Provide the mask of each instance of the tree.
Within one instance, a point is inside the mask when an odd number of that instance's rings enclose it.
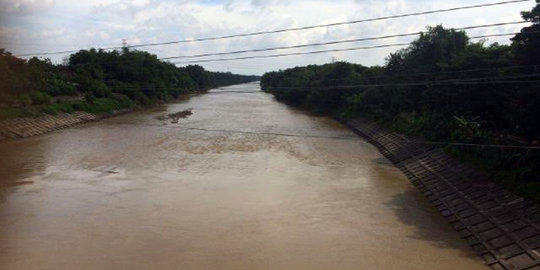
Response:
[[[536,0],[536,5],[531,11],[523,12],[521,14],[523,19],[534,24],[528,27],[524,27],[512,40],[514,41],[513,44],[514,53],[518,62],[522,64],[531,65],[535,65],[540,64],[540,0]]]
[[[462,52],[468,45],[469,39],[464,31],[457,31],[453,29],[446,29],[440,25],[433,27],[428,27],[427,32],[423,32],[417,40],[413,41],[409,47],[390,55],[387,59],[387,66],[390,72],[409,72],[413,71],[420,72],[440,70],[449,64],[451,60]]]

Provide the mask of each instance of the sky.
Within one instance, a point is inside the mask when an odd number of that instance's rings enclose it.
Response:
[[[0,0],[0,46],[16,55],[21,54],[120,46],[124,39],[128,45],[145,43],[162,42],[256,32],[363,19],[431,10],[497,2],[503,0],[482,0],[476,1],[454,0],[332,0],[171,0],[88,0],[84,1],[62,0]],[[420,16],[282,33],[208,41],[139,48],[150,52],[160,57],[166,57],[296,45],[424,31],[427,26],[442,25],[446,27],[458,27],[516,21],[521,21],[520,12],[531,9],[536,3],[532,0],[527,2]],[[273,58],[200,63],[206,69],[214,71],[229,71],[235,73],[261,75],[265,72],[299,66],[328,63],[332,61],[345,61],[369,66],[385,64],[385,57],[401,47],[386,48]],[[316,47],[252,53],[228,56],[233,57],[369,46],[411,42],[414,36]],[[516,32],[528,24],[521,24],[469,30],[469,36]],[[55,63],[62,63],[70,54],[45,55]],[[495,42],[509,44],[509,36],[485,39],[486,45]],[[194,60],[224,58],[222,56],[190,59]]]

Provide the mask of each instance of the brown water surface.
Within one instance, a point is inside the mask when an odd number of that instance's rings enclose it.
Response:
[[[203,270],[251,269],[294,269],[299,270],[344,269],[485,269],[482,263],[427,201],[409,183],[403,174],[380,155],[376,149],[333,120],[325,117],[311,116],[276,102],[269,94],[259,93],[221,93],[196,96],[187,101],[151,110],[129,114],[36,137],[0,143],[0,269],[12,270],[115,269],[146,270],[191,269]],[[182,111],[192,107],[192,115],[175,123],[160,119],[160,115]],[[259,86],[251,84],[233,87],[251,91]]]

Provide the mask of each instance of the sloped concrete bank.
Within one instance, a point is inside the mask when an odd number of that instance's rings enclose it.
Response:
[[[132,110],[120,110],[110,114],[94,114],[78,111],[71,114],[65,113],[60,113],[56,115],[45,115],[37,117],[29,117],[9,119],[0,121],[0,140],[30,137],[47,133],[53,131],[92,121],[110,117],[131,111]]]
[[[540,269],[540,208],[533,203],[508,192],[492,182],[485,176],[470,167],[455,160],[439,148],[431,147],[417,143],[406,137],[387,130],[372,122],[361,119],[357,119],[346,123],[350,128],[377,147],[381,153],[394,163],[431,202],[468,243],[476,253],[484,259],[487,265],[496,270]]]

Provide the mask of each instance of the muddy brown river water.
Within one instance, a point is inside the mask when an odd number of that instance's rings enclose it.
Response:
[[[124,115],[31,138],[0,142],[0,269],[11,270],[68,269],[193,270],[262,269],[400,269],[487,269],[423,196],[411,185],[403,174],[378,153],[375,148],[335,121],[325,117],[313,116],[278,103],[268,93],[210,93],[150,110]],[[173,124],[162,116],[192,108],[192,115]],[[227,89],[253,91],[259,85],[247,84]]]

